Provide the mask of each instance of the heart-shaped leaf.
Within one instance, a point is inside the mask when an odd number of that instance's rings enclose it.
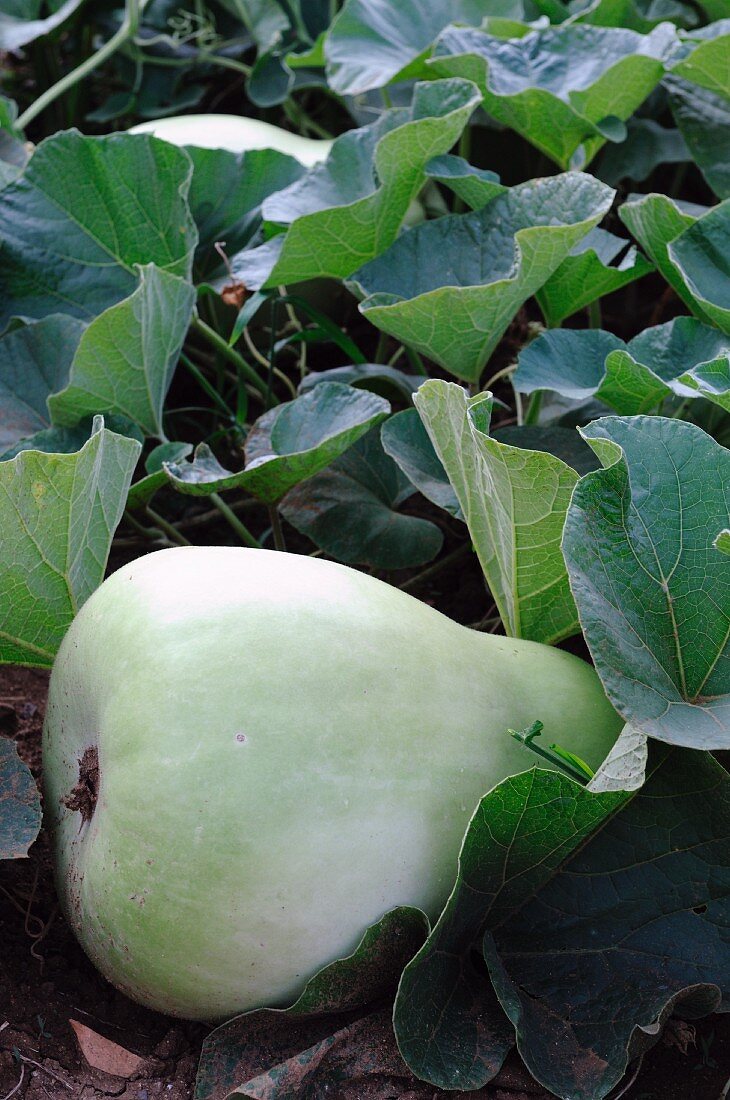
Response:
[[[627,722],[645,734],[673,744],[712,749],[730,747],[730,564],[712,543],[730,515],[730,453],[697,427],[678,420],[644,416],[627,418],[608,417],[595,422],[581,432],[606,467],[584,477],[576,487],[565,524],[563,548],[584,634],[609,698]]]
[[[726,1008],[730,991],[730,954],[728,936],[730,893],[726,855],[730,833],[730,776],[708,753],[662,747],[650,757],[646,783],[629,798],[525,905],[484,936],[484,953],[499,1000],[516,1028],[518,1049],[533,1076],[558,1096],[584,1100],[603,1100],[620,1081],[631,1057],[649,1046],[677,1005],[689,1019]],[[579,791],[575,800],[620,798],[616,795],[589,795]]]
[[[109,432],[98,417],[93,435],[77,454],[66,455],[27,451],[0,465],[0,521],[5,549],[0,565],[0,631],[0,661],[50,667],[66,629],[83,603],[102,581],[113,534],[123,512],[127,490],[142,446],[135,440]]]
[[[386,111],[375,124],[346,133],[336,140],[326,162],[312,169],[303,179],[263,202],[263,218],[274,226],[288,226],[286,232],[254,250],[238,254],[233,265],[234,274],[249,288],[270,287],[320,276],[345,277],[386,248],[395,239],[409,205],[425,181],[425,164],[434,156],[448,151],[458,138],[480,98],[476,89],[469,81],[451,80],[416,85],[411,106]]]
[[[326,467],[372,427],[383,419],[391,409],[387,401],[369,392],[333,382],[321,384],[309,392],[264,414],[255,424],[246,443],[247,466],[236,474],[222,467],[206,444],[198,446],[192,463],[171,463],[164,466],[172,485],[182,493],[200,496],[231,489],[244,489],[267,503],[275,503],[297,484]]]
[[[579,401],[594,397],[626,416],[656,409],[668,396],[704,397],[730,410],[730,340],[717,330],[693,318],[680,317],[663,325],[647,329],[627,343],[603,330],[565,330],[543,333],[520,353],[513,384],[523,393],[550,390]]]
[[[13,315],[40,318],[59,311],[88,320],[136,290],[138,264],[154,263],[165,272],[188,278],[198,235],[186,202],[193,168],[188,155],[173,146],[147,136],[114,135],[90,138],[71,130],[54,135],[38,146],[21,177],[0,191],[0,329]]]
[[[459,858],[456,885],[438,921],[421,950],[403,971],[394,1011],[394,1025],[400,1051],[414,1073],[441,1088],[479,1089],[495,1077],[514,1041],[514,1033],[473,953],[486,929],[498,926],[512,911],[548,881],[561,865],[627,797],[623,793],[591,796],[569,778],[556,773],[534,770],[518,774],[497,785],[480,803],[468,827]]]
[[[503,39],[476,29],[449,27],[439,37],[427,65],[439,76],[459,76],[473,81],[482,92],[484,108],[490,116],[521,134],[562,168],[586,166],[608,138],[621,141],[626,129],[622,126],[660,81],[664,72],[664,61],[677,46],[676,29],[667,22],[644,36],[627,29],[573,24],[538,30],[520,38]]]
[[[572,173],[527,182],[499,195],[476,213],[438,218],[404,233],[387,251],[352,275],[351,286],[365,299],[359,309],[373,324],[436,361],[453,375],[468,381],[476,381],[520,305],[544,285],[579,241],[598,223],[610,206],[613,192],[595,179],[582,174]]]
[[[484,0],[385,0],[347,0],[333,21],[325,39],[325,52],[328,84],[339,95],[357,95],[405,76],[402,70],[407,69],[409,75],[423,75],[423,65],[418,63],[443,29],[451,22],[479,25],[486,14]],[[489,5],[489,14],[522,18],[523,12],[522,0],[499,0]]]
[[[191,284],[150,264],[139,269],[139,285],[130,297],[106,310],[91,322],[83,334],[73,359],[67,385],[59,392],[48,397],[48,406],[53,424],[71,428],[87,416],[99,413],[113,413],[126,416],[140,427],[146,435],[164,439],[162,420],[163,406],[189,325],[195,300],[195,291]]]

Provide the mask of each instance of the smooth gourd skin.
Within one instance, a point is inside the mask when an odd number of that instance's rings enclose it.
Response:
[[[64,910],[85,949],[107,978],[133,998],[168,1014],[212,1020],[261,1006],[289,1004],[317,969],[352,950],[367,926],[398,903],[417,905],[435,919],[454,882],[460,841],[479,797],[507,775],[533,766],[535,759],[505,732],[542,719],[546,735],[598,765],[621,727],[591,667],[569,654],[539,644],[473,632],[385,583],[337,563],[268,551],[193,547],[159,551],[118,570],[88,600],[63,641],[52,675],[44,738],[46,808],[55,839],[58,884]],[[94,745],[99,753],[98,801],[90,821],[61,803],[78,781],[80,757]]]
[[[325,160],[334,141],[328,139],[315,139],[304,137],[260,120],[236,116],[217,114],[175,116],[152,120],[133,126],[128,132],[134,134],[148,133],[177,146],[187,145],[208,148],[223,148],[235,153],[271,148],[292,156],[308,167]]]

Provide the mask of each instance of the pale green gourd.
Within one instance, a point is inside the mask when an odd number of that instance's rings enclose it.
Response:
[[[398,903],[419,906],[435,919],[453,884],[462,836],[480,796],[509,774],[531,767],[536,759],[505,732],[542,719],[547,741],[555,740],[596,766],[609,750],[621,726],[591,666],[567,653],[535,643],[473,632],[397,589],[353,569],[319,559],[249,549],[192,547],[156,552],[120,569],[92,594],[62,643],[52,675],[44,738],[45,803],[56,850],[58,885],[63,907],[83,946],[102,972],[129,996],[165,1013],[211,1020],[263,1005],[286,1005],[321,966],[352,951],[366,927]],[[63,804],[97,752],[97,796],[90,819]]]
[[[208,148],[221,148],[236,153],[260,149],[273,149],[293,156],[306,166],[310,167],[326,159],[333,144],[333,140],[307,138],[262,121],[246,117],[220,114],[199,114],[162,118],[143,122],[131,128],[128,132],[132,134],[148,133],[177,146],[187,145]]]

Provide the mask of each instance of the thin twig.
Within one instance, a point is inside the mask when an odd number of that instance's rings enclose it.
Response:
[[[21,1063],[21,1069],[20,1076],[19,1080],[13,1089],[8,1093],[6,1095],[2,1100],[9,1100],[20,1088],[23,1082],[24,1078],[25,1066]]]

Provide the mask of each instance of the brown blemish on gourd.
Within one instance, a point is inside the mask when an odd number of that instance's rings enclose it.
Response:
[[[82,825],[88,822],[93,815],[97,803],[99,786],[99,770],[98,753],[96,745],[86,749],[79,761],[79,780],[68,795],[61,799],[62,804],[72,811],[81,813]]]

